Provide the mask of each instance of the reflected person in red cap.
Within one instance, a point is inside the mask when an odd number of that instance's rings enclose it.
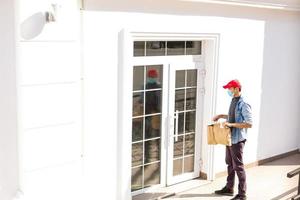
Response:
[[[225,125],[231,129],[231,134],[232,146],[226,146],[226,155],[227,173],[228,173],[226,186],[219,190],[214,192],[219,195],[224,195],[233,196],[234,192],[235,174],[237,174],[239,182],[238,189],[238,194],[230,200],[246,200],[246,173],[244,168],[243,157],[243,149],[246,142],[247,136],[247,129],[252,127],[252,115],[251,108],[249,104],[245,102],[241,95],[241,91],[242,87],[238,80],[232,80],[222,87],[227,90],[228,95],[232,98],[228,114],[224,114],[216,115],[213,119],[213,121],[217,121],[221,118],[226,119]]]

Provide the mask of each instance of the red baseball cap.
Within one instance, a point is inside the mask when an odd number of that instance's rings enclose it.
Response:
[[[156,69],[149,69],[148,72],[148,77],[155,78],[158,76],[158,73]]]
[[[222,87],[225,89],[232,88],[230,87],[236,88],[240,88],[241,90],[241,85],[239,81],[237,80],[232,80],[225,85]]]

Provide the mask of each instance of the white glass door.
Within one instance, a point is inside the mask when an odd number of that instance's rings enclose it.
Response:
[[[203,77],[201,73],[201,66],[200,62],[178,62],[169,65],[169,96],[168,109],[169,121],[168,136],[167,175],[167,184],[169,185],[195,178],[199,176],[200,168],[200,145],[201,119],[203,90]]]
[[[201,73],[200,57],[195,56],[188,58],[174,58],[167,60],[164,58],[159,59],[147,58],[140,58],[135,60],[133,67],[132,116],[132,154],[131,177],[131,189],[133,194],[138,194],[145,191],[149,188],[165,186],[192,179],[199,176],[200,164],[200,148],[201,110],[203,79]],[[193,61],[195,57],[199,58],[197,62]]]

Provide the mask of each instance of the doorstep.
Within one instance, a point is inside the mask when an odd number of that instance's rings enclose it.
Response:
[[[202,186],[206,185],[211,183],[211,181],[200,179],[195,179],[191,180],[176,184],[167,187],[157,188],[151,189],[146,192],[142,194],[136,195],[132,197],[132,200],[157,200],[167,198],[183,192],[189,190]]]

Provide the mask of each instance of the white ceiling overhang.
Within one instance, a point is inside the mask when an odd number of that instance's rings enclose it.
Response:
[[[189,5],[194,9],[203,7],[203,5],[215,5],[220,7],[224,5],[236,7],[255,8],[260,8],[274,10],[294,11],[299,12],[300,10],[300,0],[77,0],[82,3],[82,7],[86,10],[113,10],[128,11],[132,10],[137,11],[161,11],[165,12],[181,10],[183,7],[187,10]]]
[[[296,11],[300,11],[300,0],[179,0],[182,1],[193,2],[208,3],[217,4],[230,5],[241,6],[254,7],[261,8],[278,9]]]

